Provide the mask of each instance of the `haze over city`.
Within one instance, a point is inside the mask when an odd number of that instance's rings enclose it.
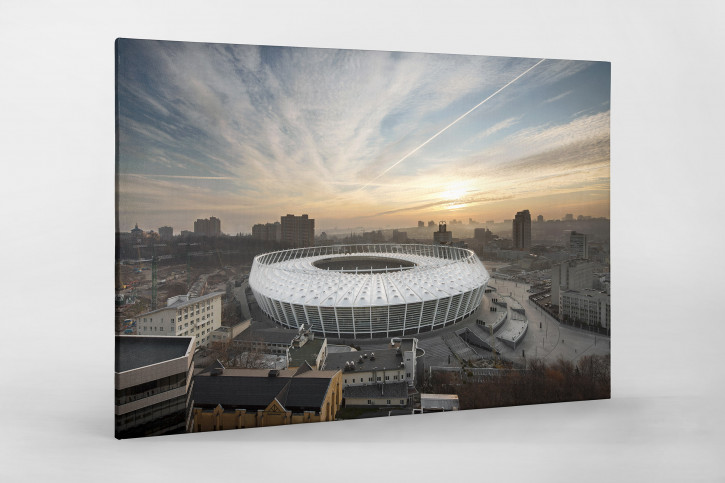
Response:
[[[137,223],[146,229],[169,225],[177,231],[191,228],[195,219],[213,215],[222,219],[224,233],[250,233],[252,224],[279,220],[283,213],[311,213],[319,230],[350,226],[373,228],[415,225],[417,220],[469,219],[503,221],[524,208],[549,220],[570,213],[609,217],[610,67],[609,63],[560,60],[204,44],[119,40],[118,49],[118,120],[119,154],[117,174],[119,231],[127,231]]]

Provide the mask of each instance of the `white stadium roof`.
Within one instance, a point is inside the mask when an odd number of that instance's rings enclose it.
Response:
[[[430,245],[356,245],[346,246],[318,247],[277,252],[256,257],[250,278],[250,283],[254,289],[270,298],[294,304],[334,307],[380,306],[415,303],[449,297],[476,289],[488,281],[489,275],[476,255],[468,250],[453,247]],[[351,265],[358,263],[361,255],[378,258],[391,258],[412,262],[416,266],[409,268],[379,270],[325,270],[315,267],[312,263],[333,258],[342,260],[346,257],[355,258]]]

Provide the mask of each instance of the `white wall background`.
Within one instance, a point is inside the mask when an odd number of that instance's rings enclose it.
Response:
[[[723,178],[724,86],[723,56],[725,5],[721,2],[490,1],[475,7],[467,1],[266,1],[150,2],[29,2],[6,0],[0,3],[0,188],[2,219],[2,265],[3,335],[0,350],[0,476],[5,481],[277,481],[365,481],[392,477],[412,480],[693,481],[725,478],[723,422],[722,273]],[[113,440],[113,343],[112,332],[114,169],[114,42],[115,37],[600,60],[612,61],[612,224],[614,315],[613,400],[432,415],[420,419],[396,418],[125,441]],[[375,457],[387,452],[396,458]]]

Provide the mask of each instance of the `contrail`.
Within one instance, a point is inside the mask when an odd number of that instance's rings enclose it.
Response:
[[[402,158],[387,168],[383,172],[359,189],[362,190],[381,177],[396,166],[415,153],[434,139],[482,105],[529,72],[547,59],[543,58],[542,59],[499,89],[465,113],[435,134],[420,145],[407,154]]]

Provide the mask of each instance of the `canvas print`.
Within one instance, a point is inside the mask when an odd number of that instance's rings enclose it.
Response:
[[[609,62],[117,39],[115,48],[116,74],[115,437],[127,438],[407,415],[411,425],[427,413],[593,399],[610,398],[611,303],[610,250],[610,66]]]

